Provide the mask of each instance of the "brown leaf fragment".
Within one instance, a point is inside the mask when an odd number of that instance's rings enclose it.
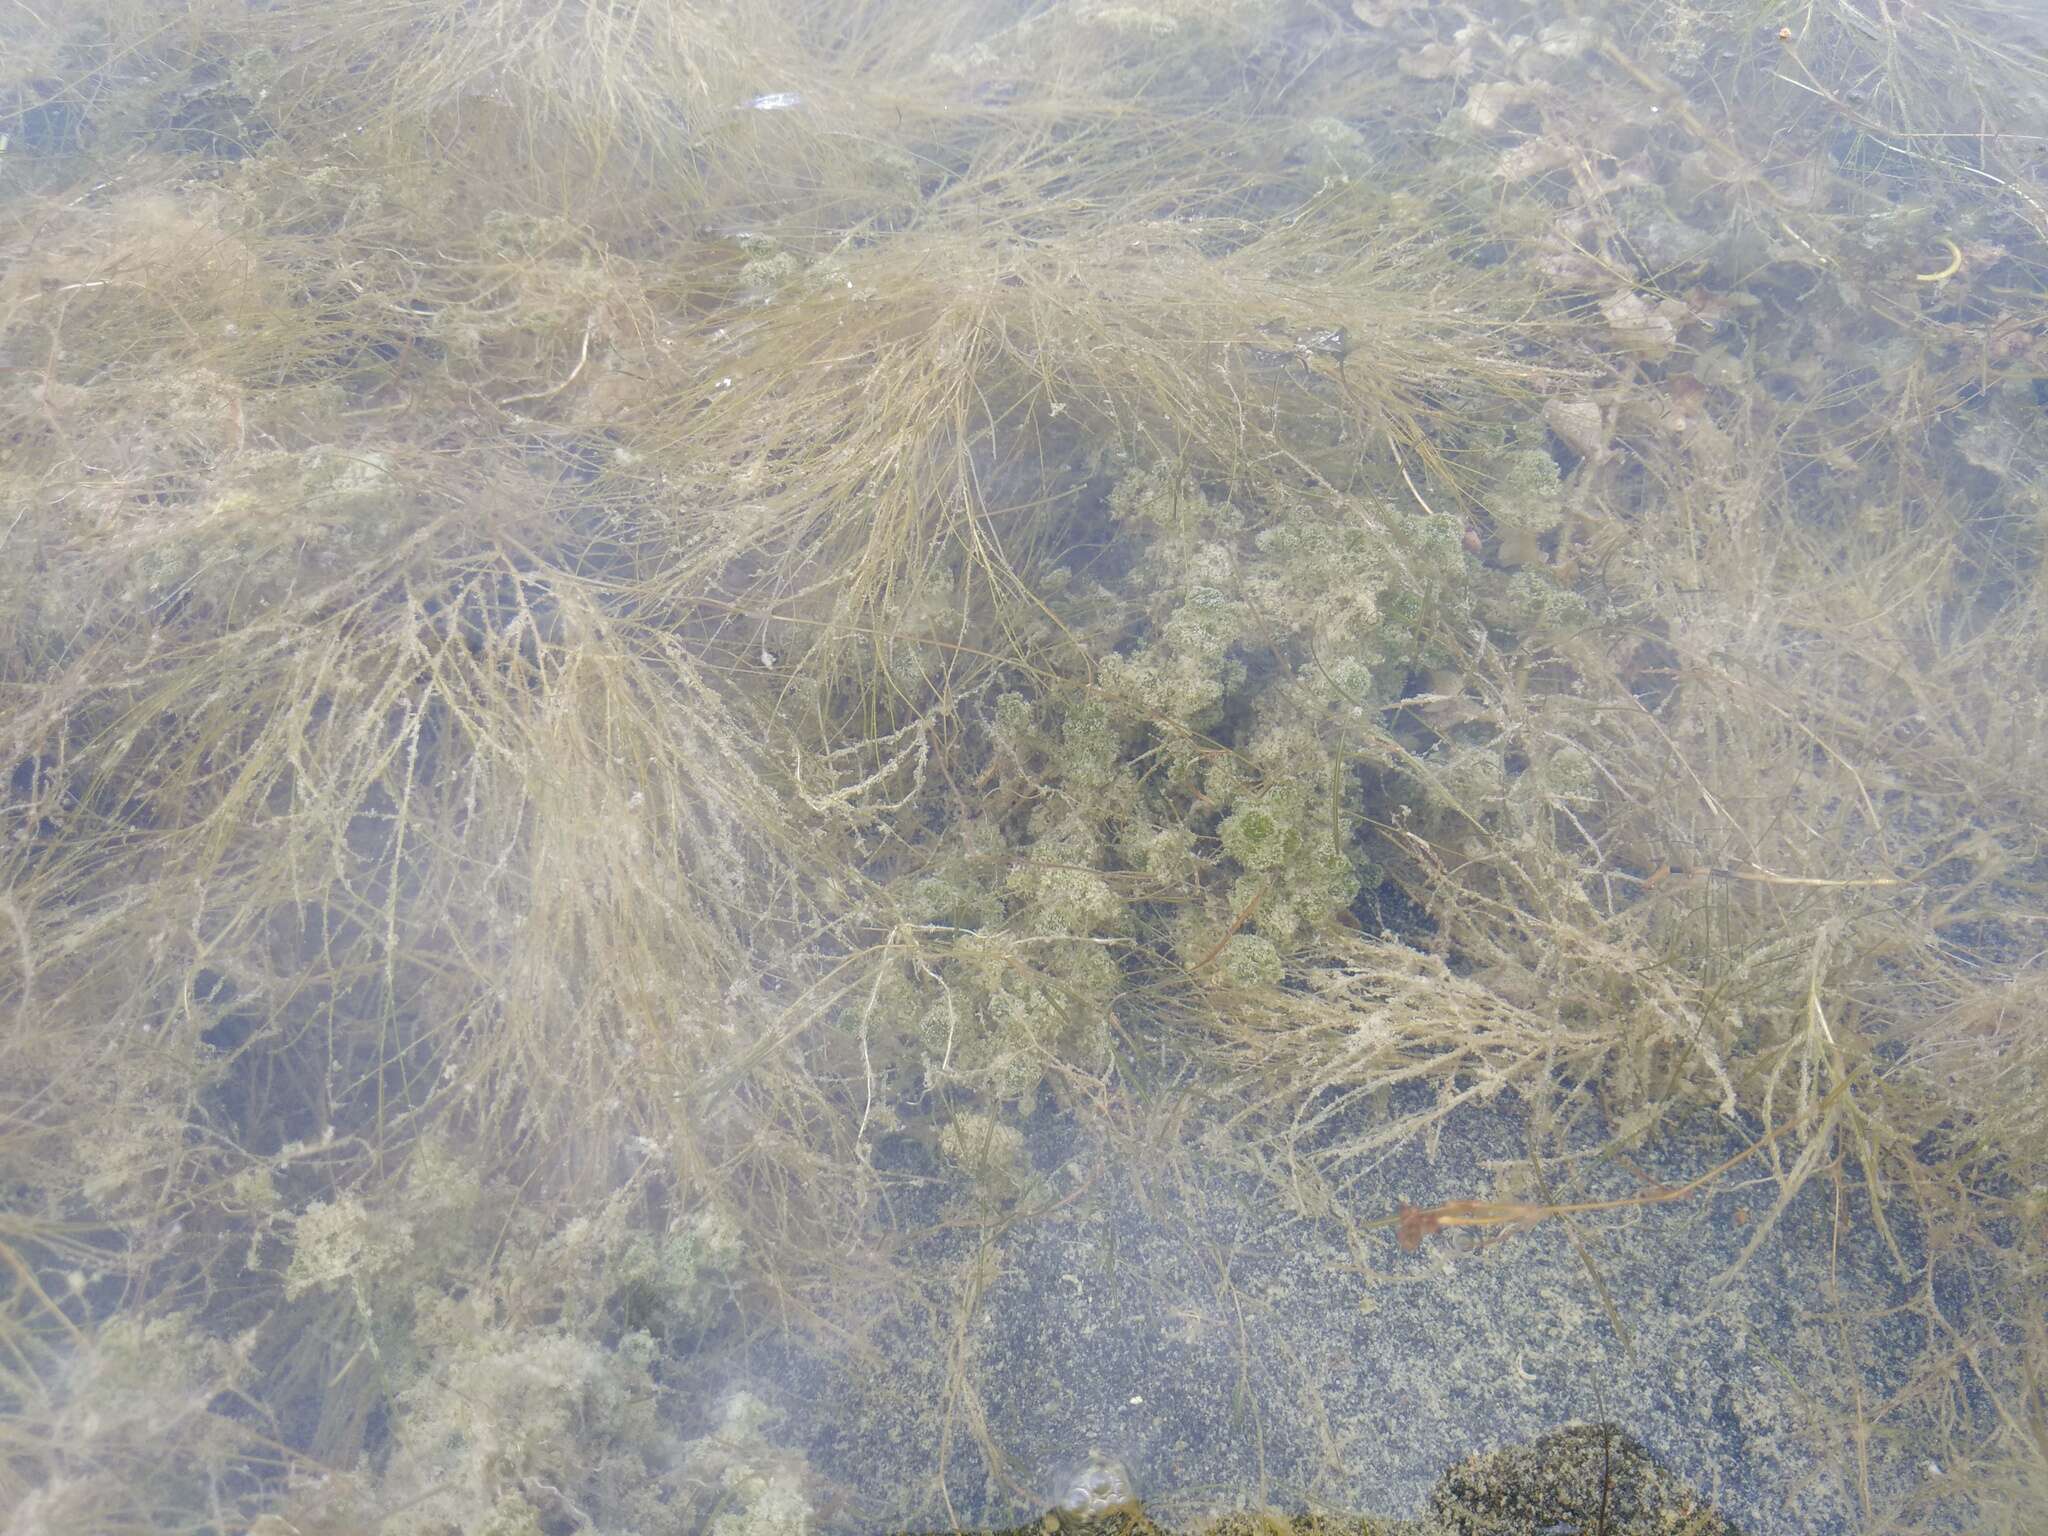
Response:
[[[1604,457],[1610,434],[1599,405],[1592,400],[1570,401],[1558,399],[1547,402],[1544,412],[1546,423],[1567,446],[1582,457],[1594,459]]]

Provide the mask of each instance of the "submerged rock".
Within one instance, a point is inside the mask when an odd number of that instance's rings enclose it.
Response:
[[[1441,1475],[1419,1520],[1316,1512],[1290,1516],[1269,1510],[1236,1511],[1190,1524],[1198,1536],[1567,1536],[1741,1536],[1737,1528],[1613,1424],[1568,1425],[1523,1444],[1471,1456]],[[1169,1530],[1146,1514],[1125,1464],[1100,1451],[1091,1451],[1086,1461],[1061,1481],[1057,1504],[1039,1523],[997,1536],[1046,1536],[1084,1531],[1127,1536],[1169,1536]]]

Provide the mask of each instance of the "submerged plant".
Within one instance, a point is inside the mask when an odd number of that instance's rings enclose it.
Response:
[[[106,0],[0,20],[0,725],[9,749],[0,854],[0,1506],[18,1527],[790,1531],[819,1520],[815,1474],[725,1374],[769,1346],[864,1362],[901,1320],[944,1359],[937,1438],[1006,1465],[971,1330],[1019,1232],[1101,1221],[1105,1180],[1152,1204],[1199,1158],[1318,1221],[1391,1206],[1381,1160],[1512,1107],[1530,1127],[1528,1167],[1386,1221],[1408,1240],[1679,1199],[1692,1185],[1621,1199],[1586,1173],[1702,1111],[1767,1128],[1746,1154],[1781,1206],[1814,1185],[1905,1274],[1923,1343],[1879,1402],[1858,1341],[1899,1323],[1836,1308],[1840,1361],[1807,1402],[1861,1529],[2021,1531],[2042,1480],[2042,1281],[2041,804],[2040,205],[2038,26],[1993,6],[1784,16],[1664,4],[1334,8],[1276,0],[977,6],[471,4],[153,8]]]

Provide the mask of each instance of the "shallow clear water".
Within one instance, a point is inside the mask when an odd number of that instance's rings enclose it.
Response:
[[[2039,17],[1988,8],[1319,4],[1242,0],[963,6],[398,3],[358,15],[290,0],[242,11],[92,5],[0,21],[0,624],[10,779],[0,860],[1,1502],[7,1536],[94,1530],[790,1536],[1146,1513],[1179,1529],[1237,1508],[1360,1510],[1450,1532],[1445,1469],[1570,1424],[1615,1425],[1751,1536],[2029,1530],[2048,1482],[2043,981],[2048,92]]]

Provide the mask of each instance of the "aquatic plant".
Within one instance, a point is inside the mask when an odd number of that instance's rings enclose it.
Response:
[[[0,704],[9,768],[0,851],[0,1504],[21,1530],[389,1523],[389,1529],[795,1529],[814,1516],[814,1476],[721,1373],[768,1332],[857,1358],[895,1307],[945,1343],[945,1425],[1003,1467],[964,1337],[1008,1240],[1031,1221],[1089,1220],[1085,1190],[1204,1155],[1337,1222],[1382,1155],[1512,1101],[1533,1127],[1528,1161],[1413,1226],[1625,1208],[1585,1170],[1711,1116],[1753,1143],[1776,1209],[1820,1185],[1910,1273],[1924,1346],[1880,1399],[1854,1344],[1887,1319],[1841,1314],[1839,1361],[1803,1374],[1808,1418],[1864,1529],[2020,1531],[2044,1484],[2041,967],[2041,248],[2039,23],[1995,8],[1707,12],[1675,4],[1327,8],[1282,0],[975,6],[442,3],[155,7],[106,1],[0,19]],[[1089,1151],[1037,1163],[1049,1122]]]

